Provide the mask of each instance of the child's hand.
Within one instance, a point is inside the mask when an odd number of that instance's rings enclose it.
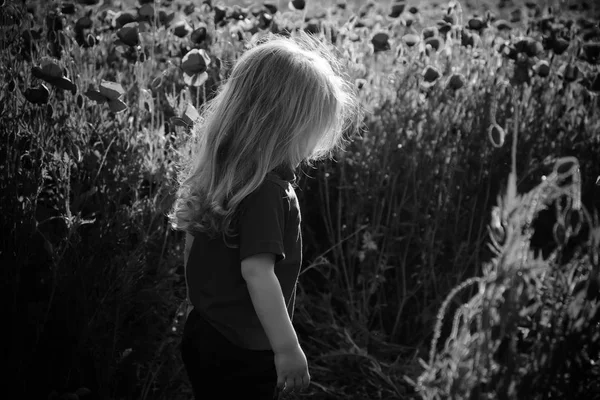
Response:
[[[306,356],[299,345],[289,349],[275,354],[274,360],[278,377],[277,382],[277,387],[280,389],[284,389],[284,385],[286,391],[297,389],[307,389],[310,383],[310,378]]]

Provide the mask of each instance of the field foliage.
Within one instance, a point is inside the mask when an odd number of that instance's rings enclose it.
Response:
[[[336,49],[367,110],[361,131],[335,159],[302,170],[298,191],[303,213],[305,251],[294,323],[308,358],[313,383],[307,393],[289,394],[289,398],[342,399],[499,399],[596,398],[600,395],[599,228],[600,122],[600,9],[592,2],[558,1],[544,5],[500,1],[492,11],[475,11],[456,1],[429,7],[398,1],[388,4],[336,1],[324,8],[296,0],[286,9],[273,3],[239,6],[180,0],[143,1],[14,2],[0,0],[0,164],[2,292],[10,313],[7,381],[26,398],[105,399],[188,399],[191,393],[178,351],[185,286],[183,280],[183,233],[171,231],[165,214],[173,202],[177,148],[189,134],[203,103],[209,100],[251,38],[271,32],[292,36],[300,28],[316,35]]]

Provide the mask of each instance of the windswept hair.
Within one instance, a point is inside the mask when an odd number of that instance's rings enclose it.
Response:
[[[243,199],[259,187],[268,172],[281,165],[294,169],[302,162],[312,165],[311,161],[332,157],[335,150],[348,142],[343,135],[362,122],[362,108],[358,102],[354,86],[343,72],[341,63],[329,45],[306,33],[299,31],[288,37],[270,34],[253,41],[235,63],[230,75],[217,91],[214,98],[203,105],[200,118],[195,124],[178,161],[178,189],[174,204],[168,215],[173,229],[206,232],[213,238],[219,233],[228,236],[237,236],[233,221],[237,207]],[[306,146],[309,141],[316,145],[310,152]]]

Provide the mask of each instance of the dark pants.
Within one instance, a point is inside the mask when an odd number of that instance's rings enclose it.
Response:
[[[241,348],[233,344],[214,328],[193,309],[186,320],[180,348],[184,365],[193,390],[195,400],[231,399],[266,400],[278,399],[278,394],[276,390],[277,375],[274,363],[274,354],[271,350],[261,351]]]

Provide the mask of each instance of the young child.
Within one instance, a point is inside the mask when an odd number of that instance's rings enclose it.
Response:
[[[230,76],[204,108],[182,157],[177,198],[169,215],[173,228],[186,231],[185,274],[189,302],[193,307],[186,320],[180,350],[196,400],[222,398],[265,399],[277,398],[279,391],[306,388],[310,382],[307,360],[291,322],[294,310],[296,287],[302,260],[301,213],[294,188],[296,181],[295,170],[299,164],[330,157],[345,141],[344,135],[362,121],[360,107],[353,87],[343,73],[341,64],[326,44],[303,32],[293,32],[290,37],[270,34],[251,44],[235,63]]]

